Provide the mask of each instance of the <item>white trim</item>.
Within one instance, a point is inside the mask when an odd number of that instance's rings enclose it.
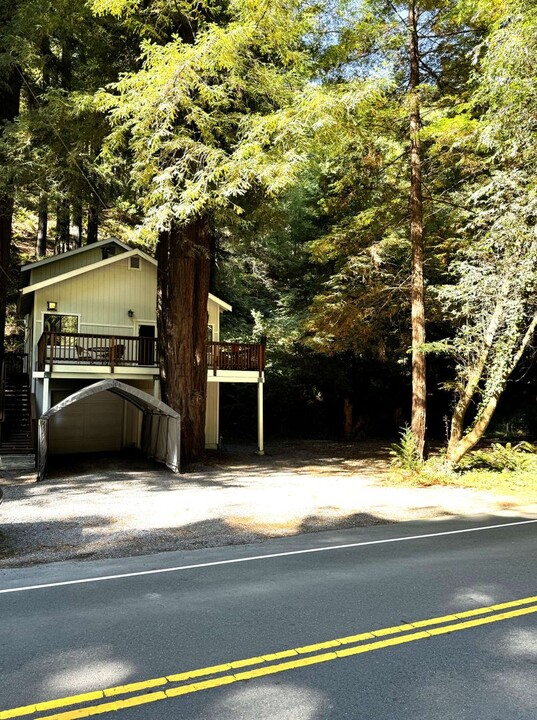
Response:
[[[260,378],[258,370],[224,370],[218,369],[216,376],[214,373],[214,369],[208,367],[208,382],[217,382],[252,383],[265,382],[264,372]]]
[[[74,364],[65,365],[54,364],[51,371],[48,364],[44,373],[40,372],[34,372],[34,377],[39,377],[43,374],[46,378],[48,373],[52,379],[93,379],[100,376],[103,378],[124,379],[153,380],[154,375],[157,368],[153,367],[140,366],[116,366],[113,373],[110,366],[105,366]]]
[[[232,306],[227,303],[214,295],[210,293],[209,292],[208,298],[214,302],[222,308],[229,311],[232,311]]]
[[[114,324],[112,325],[107,325],[107,331],[106,333],[101,333],[104,334],[112,334],[108,332],[110,328],[128,329],[132,330],[132,325],[126,325]],[[99,325],[99,323],[93,322],[83,322],[79,324],[82,326],[94,326]],[[100,334],[98,333],[89,333],[92,334]]]
[[[81,324],[80,320],[81,314],[76,312],[72,312],[54,311],[43,310],[41,313],[41,319],[40,321],[36,319],[36,324],[40,323],[42,328],[44,328],[44,315],[46,314],[51,315],[62,316],[64,315],[75,316],[78,318],[77,323],[77,333],[79,333]],[[44,331],[42,329],[42,334]]]
[[[119,246],[128,251],[132,249],[130,246],[114,238],[111,238],[94,243],[62,253],[58,254],[21,266],[21,272],[28,271],[52,262],[84,252],[88,250],[102,247],[111,243],[114,243]]]
[[[101,334],[110,334],[107,330],[111,328],[128,329],[132,330],[132,324],[126,325],[116,324],[106,325],[107,333],[102,332]],[[102,326],[102,323],[94,322],[79,322],[79,327],[86,326]],[[42,320],[36,318],[35,323],[36,326],[42,326]],[[67,313],[61,312],[56,313],[62,315],[66,314],[73,315],[78,314],[69,312]],[[51,311],[42,311],[42,314],[51,314]]]
[[[258,441],[258,446],[257,455],[264,455],[264,422],[263,399],[263,382],[258,382],[257,405]]]
[[[139,333],[139,329],[141,325],[145,325],[154,326],[155,330],[154,338],[157,338],[157,324],[156,320],[149,320],[137,319],[135,316],[133,319],[133,324],[132,329],[133,327],[134,336],[140,337]]]
[[[131,270],[139,272],[141,272],[142,268],[142,263],[140,262],[138,266],[139,267],[133,267],[132,264],[132,258],[136,256],[134,256],[130,255],[130,261],[129,259],[128,269]]]
[[[22,289],[22,294],[25,295],[47,287],[95,270],[102,268],[135,255],[138,255],[149,262],[156,266],[158,262],[142,251],[136,249],[91,264],[48,279],[26,287]]]

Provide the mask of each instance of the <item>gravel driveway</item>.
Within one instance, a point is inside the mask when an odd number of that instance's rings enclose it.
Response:
[[[0,566],[5,568],[68,559],[119,557],[173,550],[256,542],[272,537],[322,530],[419,519],[485,515],[532,516],[537,508],[517,506],[515,500],[462,488],[437,487],[419,488],[389,487],[383,481],[388,465],[387,452],[381,445],[358,445],[323,442],[301,442],[276,444],[261,458],[250,449],[236,448],[214,455],[187,474],[176,475],[146,460],[113,456],[67,459],[52,469],[46,481],[36,484],[33,472],[25,477],[13,472],[1,481],[4,488],[4,502],[0,507]]]

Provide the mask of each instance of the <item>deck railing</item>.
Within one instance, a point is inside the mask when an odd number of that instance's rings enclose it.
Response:
[[[110,367],[113,373],[116,367],[158,367],[156,338],[98,334],[68,333],[45,331],[38,341],[37,369],[42,372],[47,364],[52,371],[55,365],[90,365]],[[207,366],[216,375],[219,370],[246,371],[257,371],[261,374],[265,368],[265,355],[266,347],[264,343],[209,342],[207,348]]]
[[[261,343],[208,342],[208,366],[216,375],[218,370],[228,370],[239,371],[250,370],[257,371],[261,374],[265,368],[265,363],[266,345]]]
[[[38,343],[38,357],[37,362],[38,370],[43,371],[48,364],[52,370],[55,365],[84,365],[107,366],[113,371],[117,366],[128,367],[157,367],[156,338],[151,338],[132,336],[56,332],[45,331],[41,336]]]

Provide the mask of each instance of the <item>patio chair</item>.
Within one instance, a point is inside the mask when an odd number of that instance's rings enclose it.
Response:
[[[85,348],[79,344],[75,344],[76,354],[77,352],[77,357],[79,361],[84,362],[89,361],[90,364],[93,364],[95,360],[95,357],[90,349]]]

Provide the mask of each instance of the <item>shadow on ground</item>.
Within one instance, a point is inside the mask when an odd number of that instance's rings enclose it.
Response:
[[[482,514],[495,515],[515,514],[521,510],[509,501],[462,488],[418,488],[388,487],[382,481],[390,463],[387,448],[380,444],[304,442],[276,444],[266,456],[255,455],[255,448],[230,447],[221,453],[208,454],[205,462],[191,467],[188,473],[176,474],[138,454],[130,455],[107,454],[52,458],[46,481],[39,483],[13,479],[6,484],[4,502],[0,507],[0,567],[12,567],[69,559],[108,558],[260,542],[270,538],[419,519],[451,518]]]

